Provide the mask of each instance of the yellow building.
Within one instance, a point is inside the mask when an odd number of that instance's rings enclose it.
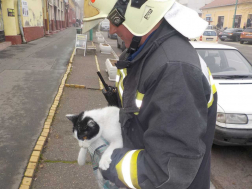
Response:
[[[229,28],[233,28],[233,23],[234,21],[234,26],[236,28],[251,27],[252,23],[252,0],[238,0],[237,9],[235,19],[234,19],[236,0],[214,0],[214,1],[201,8],[202,12],[202,18],[209,22],[210,25],[214,25],[220,28],[221,27],[225,28],[225,27]]]
[[[63,0],[43,0],[43,10],[45,31],[47,34],[50,33],[54,33],[66,27],[65,22],[65,1]]]
[[[20,33],[20,31],[18,23],[17,1],[18,0],[2,0],[1,2],[0,11],[1,17],[0,15],[1,20],[0,22],[2,23],[1,26],[0,31],[1,29],[1,33],[2,39],[4,37],[6,41],[11,41],[13,45],[14,44],[20,44],[22,41]]]
[[[0,0],[0,37],[1,39],[4,34],[5,41],[10,41],[14,44],[21,44],[23,40],[23,42],[28,42],[40,38],[44,36],[43,22],[42,1],[40,0]],[[18,9],[20,12],[20,18],[18,15]],[[20,35],[23,34],[23,37]],[[18,4],[20,5],[18,8]]]

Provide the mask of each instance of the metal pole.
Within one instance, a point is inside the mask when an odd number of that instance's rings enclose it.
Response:
[[[93,41],[93,30],[92,28],[89,32],[90,36],[90,41]]]
[[[235,11],[233,21],[233,26],[232,26],[234,29],[235,21],[236,14],[237,8],[238,0],[236,0]]]

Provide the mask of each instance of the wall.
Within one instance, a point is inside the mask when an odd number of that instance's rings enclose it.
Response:
[[[2,3],[2,9],[4,25],[5,39],[7,41],[11,41],[12,45],[19,44],[23,43],[22,42],[20,32],[18,25],[18,21],[17,4],[17,0],[3,0]],[[8,10],[6,9],[14,9],[14,15],[16,16],[12,17],[8,16]]]
[[[23,26],[26,27],[34,27],[39,26],[39,27],[43,26],[43,18],[42,5],[42,1],[40,0],[24,0],[28,3],[29,13],[28,17],[24,16],[23,17]]]
[[[14,17],[10,17],[9,18],[7,9],[13,9],[15,8],[14,4],[14,0],[6,0],[2,1],[2,10],[4,23],[4,27],[5,35],[13,35],[11,36],[17,35],[16,20],[16,18]]]
[[[210,15],[211,13],[212,21],[211,25],[217,25],[218,21],[218,16],[224,16],[224,23],[223,27],[225,27],[232,28],[233,22],[233,18],[235,10],[235,6],[226,6],[224,7],[219,7],[215,8],[207,9],[202,10],[202,18],[205,19],[206,19],[206,15]],[[237,6],[237,10],[236,15],[242,15],[241,24],[240,28],[241,27],[242,28],[245,22],[246,24],[248,17],[249,14],[252,14],[252,3],[245,3]]]
[[[24,16],[22,12],[22,18],[24,34],[25,38],[27,42],[40,38],[44,36],[43,19],[43,11],[42,0],[23,0],[27,2],[28,6],[28,16]]]

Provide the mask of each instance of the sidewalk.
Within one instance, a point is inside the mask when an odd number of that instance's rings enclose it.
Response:
[[[98,43],[94,43],[97,49],[97,53],[98,67],[94,54],[87,53],[85,57],[83,55],[83,50],[77,50],[76,56],[73,56],[73,63],[71,64],[71,69],[66,80],[65,84],[70,84],[70,86],[78,86],[76,87],[68,87],[64,86],[63,93],[59,100],[59,103],[54,115],[52,123],[50,125],[49,134],[47,140],[44,145],[42,153],[36,155],[40,157],[35,173],[30,175],[28,174],[24,177],[30,179],[24,180],[20,188],[24,189],[28,188],[39,189],[74,189],[78,188],[93,189],[99,189],[93,174],[90,157],[88,157],[85,166],[79,166],[76,160],[78,156],[79,148],[77,141],[73,136],[72,129],[72,123],[64,116],[67,114],[76,114],[82,111],[98,108],[105,107],[107,103],[100,89],[100,85],[97,74],[98,69],[100,69],[101,73],[108,84],[113,85],[113,82],[108,81],[108,76],[105,70],[105,60],[108,58],[115,58],[113,54],[109,55],[100,53]],[[107,39],[111,41],[112,48],[115,48],[116,44],[116,40]],[[84,84],[85,88],[76,88],[79,86],[83,86]],[[43,132],[46,132],[44,128],[42,135],[43,137]],[[89,43],[88,46],[93,44]],[[36,154],[31,154],[35,156]]]
[[[79,149],[77,141],[73,136],[72,129],[72,123],[69,122],[65,116],[67,114],[76,114],[82,111],[97,108],[105,107],[107,103],[100,89],[101,87],[96,73],[99,69],[105,80],[108,84],[113,85],[113,82],[108,81],[108,76],[105,70],[105,62],[106,58],[115,58],[113,54],[110,55],[100,54],[98,43],[94,43],[97,49],[96,53],[98,62],[96,62],[95,55],[88,53],[83,58],[83,51],[79,50],[73,58],[73,61],[68,70],[69,72],[67,79],[64,77],[62,82],[66,79],[65,84],[69,84],[77,87],[69,87],[64,86],[62,95],[56,97],[56,101],[58,97],[59,102],[52,121],[49,127],[49,135],[45,134],[45,137],[49,136],[43,148],[42,154],[37,154],[40,158],[37,168],[30,181],[24,182],[19,189],[25,189],[29,188],[36,189],[98,189],[98,187],[93,174],[90,157],[87,158],[86,165],[82,166],[82,167],[78,165],[77,160]],[[116,47],[116,40],[106,39],[105,32],[102,34],[119,56],[120,51]],[[76,88],[79,86],[83,86],[84,84],[85,88]],[[56,106],[53,105],[51,109]]]

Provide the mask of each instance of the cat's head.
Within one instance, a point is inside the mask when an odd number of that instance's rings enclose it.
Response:
[[[72,120],[73,126],[73,132],[76,138],[80,140],[90,140],[96,136],[99,133],[100,127],[91,117],[85,116],[84,118],[84,112],[82,112],[78,115],[71,114],[67,114],[66,116],[71,122]]]

